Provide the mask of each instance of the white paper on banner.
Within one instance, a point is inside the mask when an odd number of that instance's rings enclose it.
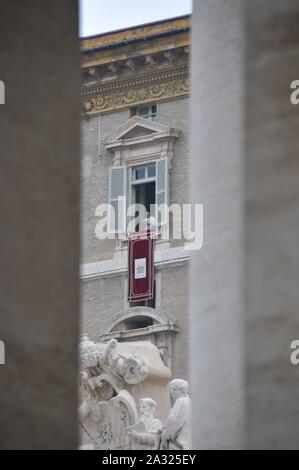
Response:
[[[138,258],[140,259],[135,259],[135,274],[134,278],[137,279],[147,278],[146,277],[146,258]]]

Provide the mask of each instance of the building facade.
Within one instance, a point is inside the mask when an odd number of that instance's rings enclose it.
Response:
[[[189,256],[184,239],[173,239],[174,222],[178,219],[170,213],[170,217],[159,221],[159,238],[155,240],[154,261],[154,295],[152,299],[139,302],[128,302],[128,232],[118,230],[114,237],[99,239],[98,232],[104,219],[101,204],[114,204],[117,196],[125,196],[126,205],[141,203],[149,210],[151,204],[161,203],[175,204],[181,207],[189,202],[188,146],[189,118],[189,40],[190,16],[185,16],[82,39],[82,127],[81,232],[81,291],[82,331],[95,341],[107,341],[113,337],[120,341],[150,340],[158,347],[164,364],[170,367],[173,377],[188,378],[188,296]],[[107,228],[111,236],[110,220],[107,216]],[[164,237],[169,230],[169,238]]]

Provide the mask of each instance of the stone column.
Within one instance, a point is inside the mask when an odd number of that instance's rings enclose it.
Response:
[[[192,72],[192,149],[191,153],[193,200],[204,204],[204,247],[192,257],[192,317],[191,324],[192,344],[193,448],[299,448],[299,407],[298,403],[299,367],[290,365],[290,342],[299,338],[299,291],[298,287],[299,265],[298,235],[299,231],[299,174],[298,157],[299,145],[298,118],[299,108],[290,103],[290,82],[298,78],[299,32],[298,28],[299,6],[297,0],[251,0],[245,3],[238,0],[210,0],[206,2],[194,2]]]
[[[239,448],[243,446],[244,417],[243,356],[243,310],[242,286],[243,194],[244,126],[243,112],[244,108],[244,2],[240,0],[211,0],[194,3],[194,15],[192,25],[192,85],[191,104],[192,110],[191,177],[194,202],[204,204],[204,234],[203,249],[192,254],[191,335],[192,341],[191,354],[194,442],[194,448]]]
[[[42,2],[38,0],[24,1],[0,0],[0,78],[5,84],[6,104],[0,106],[0,132],[1,160],[0,183],[1,191],[0,210],[1,218],[0,241],[1,256],[0,285],[0,340],[5,343],[6,364],[0,366],[0,449],[56,449],[75,448],[77,444],[77,393],[76,389],[77,369],[78,296],[79,218],[79,103],[80,91],[77,12],[77,2],[72,0]]]
[[[298,59],[299,51],[299,2],[295,0],[249,0],[248,8],[247,107],[247,142],[245,196],[245,231],[246,237],[245,254],[246,346],[247,418],[247,445],[251,448],[299,448],[299,368],[290,363],[290,344],[293,339],[299,339],[299,128],[299,107],[290,103],[290,83],[299,77]]]

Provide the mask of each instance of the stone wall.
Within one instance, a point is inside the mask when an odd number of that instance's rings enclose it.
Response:
[[[112,258],[116,245],[114,240],[99,241],[95,236],[95,226],[98,219],[94,214],[95,209],[99,203],[108,203],[108,181],[109,169],[112,164],[112,154],[105,150],[103,141],[121,125],[129,119],[129,109],[101,115],[82,120],[81,125],[82,142],[81,149],[81,230],[82,249],[81,258],[82,263],[89,263]],[[112,316],[128,307],[127,294],[126,274],[114,276],[102,277],[98,279],[84,280],[81,284],[82,331],[87,333],[91,338],[96,340],[105,332],[105,325]],[[173,375],[188,378],[188,343],[187,339],[188,325],[188,265],[181,266],[160,268],[161,276],[161,303],[160,308],[163,313],[178,321],[180,331],[175,342]],[[173,161],[173,169],[170,175],[170,203],[187,203],[189,199],[188,170],[188,152],[189,100],[184,98],[158,103],[158,121],[179,129],[183,132],[176,143]],[[172,244],[177,246],[183,242],[177,241]]]
[[[119,127],[129,119],[129,109],[100,115],[100,117],[92,117],[81,120],[81,230],[82,250],[81,257],[82,263],[90,263],[105,259],[113,258],[113,251],[115,247],[115,241],[111,240],[100,241],[95,236],[95,227],[99,218],[95,216],[95,208],[102,203],[108,203],[108,193],[109,169],[112,164],[112,154],[105,149],[103,141]],[[173,161],[173,170],[170,176],[170,203],[179,203],[188,202],[189,195],[188,174],[188,134],[189,112],[189,100],[184,98],[158,103],[158,121],[180,129],[182,133],[179,139],[175,144],[175,155]],[[100,137],[99,134],[99,121],[100,123]]]
[[[87,333],[91,339],[98,340],[102,334],[106,333],[105,328],[107,324],[113,315],[124,310],[126,307],[127,290],[126,275],[120,275],[85,281],[81,282],[81,300],[82,310],[81,331]],[[177,333],[175,342],[173,368],[173,376],[188,378],[188,308],[189,268],[187,263],[186,265],[171,267],[166,267],[160,270],[161,274],[161,305],[159,309],[161,312],[178,323],[180,331]]]

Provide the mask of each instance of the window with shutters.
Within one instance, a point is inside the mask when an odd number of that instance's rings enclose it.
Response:
[[[135,216],[136,217],[140,216],[141,220],[146,218],[146,213],[150,213],[154,218],[155,214],[154,208],[156,201],[156,166],[155,162],[151,164],[145,165],[135,166],[131,168],[131,182],[132,186],[131,191],[131,204],[141,205],[144,209],[141,214],[136,209]],[[148,227],[143,227],[143,224],[137,224],[135,228],[136,231],[142,231]]]
[[[141,205],[144,209],[143,214],[139,214],[138,209],[135,214],[135,217],[140,216],[142,220],[148,214],[150,215],[150,219],[146,218],[144,223],[140,226],[136,225],[136,231],[157,228],[166,223],[165,210],[161,205],[167,204],[168,200],[168,196],[167,191],[168,181],[166,177],[168,175],[167,166],[167,159],[163,158],[146,165],[141,165],[132,167],[131,172],[131,203]],[[160,205],[161,210],[158,210]]]
[[[126,166],[111,166],[109,174],[109,200],[110,206],[108,217],[108,233],[114,233],[119,234],[126,233],[126,181],[127,177],[126,172]]]
[[[139,220],[139,223],[144,222],[146,226],[148,218],[154,218],[155,227],[159,229],[162,238],[167,239],[169,231],[168,230],[169,172],[174,154],[174,142],[180,135],[180,131],[167,125],[147,118],[152,113],[156,113],[156,108],[151,107],[151,109],[140,111],[143,117],[135,115],[123,124],[104,141],[105,147],[113,156],[109,182],[109,201],[112,208],[111,213],[117,216],[109,223],[110,231],[117,234],[117,239],[126,240],[128,225],[134,217],[142,215],[136,214],[131,206],[136,203],[144,206],[144,215],[149,211],[150,217],[146,215],[145,219]],[[124,207],[126,200],[126,208],[130,207],[130,213],[126,215]],[[140,227],[131,227],[128,231],[140,230]]]
[[[166,205],[168,204],[168,173],[167,158],[162,158],[145,165],[138,165],[127,168],[126,166],[114,166],[110,168],[109,189],[110,210],[109,219],[109,233],[125,234],[128,221],[126,214],[126,205],[139,204],[144,208],[143,214],[139,214],[138,209],[135,213],[135,217],[140,216],[141,220],[148,212],[152,218],[152,222],[155,227],[159,228],[168,222]],[[135,226],[135,231],[146,230],[138,224]],[[131,184],[127,195],[127,177]]]

